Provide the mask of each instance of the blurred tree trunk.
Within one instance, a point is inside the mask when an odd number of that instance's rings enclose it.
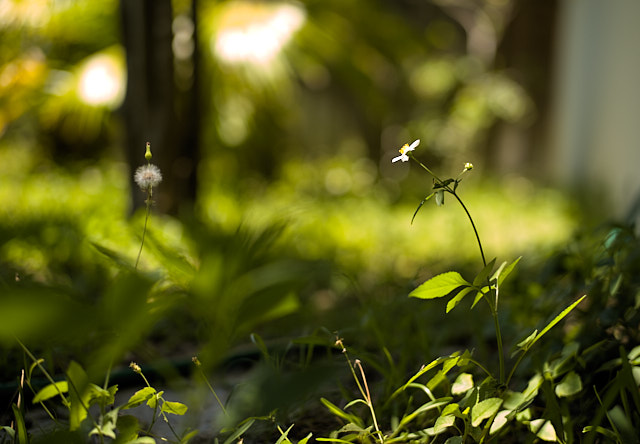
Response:
[[[195,196],[195,169],[197,149],[197,126],[195,98],[195,78],[190,89],[178,95],[174,75],[173,35],[172,31],[173,15],[171,0],[121,0],[120,5],[124,45],[126,50],[127,72],[127,91],[123,107],[126,157],[131,169],[131,183],[133,196],[133,210],[143,205],[145,196],[133,182],[132,175],[137,167],[145,163],[144,154],[146,141],[151,142],[153,157],[152,162],[160,167],[163,175],[163,182],[154,194],[159,211],[176,215],[180,209],[193,203]],[[176,111],[178,104],[182,104],[180,116]],[[195,0],[193,6],[195,16]]]

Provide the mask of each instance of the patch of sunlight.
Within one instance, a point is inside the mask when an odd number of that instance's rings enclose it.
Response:
[[[125,95],[126,83],[124,63],[124,57],[120,46],[109,49],[92,55],[82,62],[78,73],[77,92],[79,99],[91,106],[106,106],[113,110],[121,105]]]
[[[293,162],[285,168],[281,179],[271,184],[260,198],[234,199],[234,214],[241,215],[244,224],[259,226],[275,221],[287,222],[289,239],[303,256],[321,259],[332,259],[348,273],[373,273],[382,277],[391,275],[405,279],[415,277],[426,268],[436,272],[453,263],[480,263],[479,249],[472,229],[462,208],[448,195],[444,207],[437,207],[433,201],[427,202],[411,225],[411,218],[420,201],[407,199],[392,205],[389,190],[378,184],[370,184],[366,192],[355,193],[347,187],[357,170],[352,162],[342,164],[338,173],[328,173],[338,168],[334,159],[325,163],[303,164]],[[460,192],[476,223],[487,259],[510,260],[526,252],[542,253],[566,240],[576,227],[573,205],[559,192],[534,186],[523,179],[508,179],[469,184]],[[339,174],[335,184],[327,186],[327,174]],[[229,201],[228,192],[224,199]]]
[[[295,3],[261,3],[242,1],[231,1],[224,4],[217,18],[217,31],[211,42],[211,51],[221,60],[230,63],[250,63],[258,65],[266,65],[273,61],[299,28],[305,23],[305,11]]]

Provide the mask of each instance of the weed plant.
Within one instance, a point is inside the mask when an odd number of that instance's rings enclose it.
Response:
[[[555,255],[537,277],[515,271],[522,266],[520,258],[504,261],[488,259],[480,230],[458,188],[474,166],[467,163],[456,177],[442,179],[413,155],[420,141],[404,145],[393,162],[413,161],[428,174],[432,190],[419,204],[410,222],[431,198],[439,208],[449,201],[457,203],[477,242],[478,273],[451,271],[433,276],[409,292],[410,300],[387,295],[385,304],[359,295],[359,313],[344,305],[328,329],[320,327],[327,319],[294,316],[305,302],[297,296],[327,277],[327,264],[288,258],[278,244],[283,227],[275,226],[259,231],[242,228],[229,236],[193,222],[189,254],[166,243],[150,223],[153,188],[160,184],[161,174],[152,168],[150,146],[145,155],[148,164],[135,173],[141,188],[147,195],[144,224],[136,259],[94,242],[94,251],[103,261],[92,270],[97,277],[92,285],[2,273],[3,307],[8,316],[0,331],[4,343],[11,341],[20,348],[11,352],[22,368],[0,430],[0,443],[37,443],[272,442],[447,443],[608,442],[635,443],[640,433],[640,297],[640,243],[632,226],[607,227],[595,237],[583,236]],[[169,399],[134,361],[128,370],[142,387],[122,401],[111,370],[129,356],[145,357],[153,336],[164,343],[178,337],[176,346],[201,350],[190,368],[219,410],[221,428],[209,441],[196,430],[177,425],[180,416],[197,415],[183,400]],[[237,339],[251,334],[253,373],[228,394],[215,389],[208,376]],[[262,331],[272,333],[287,323],[305,334],[274,343],[256,332],[261,325],[273,326]],[[42,410],[48,419],[29,427],[29,412]],[[152,420],[143,424],[135,409],[150,409]],[[151,258],[161,265],[155,272],[145,271]],[[167,424],[167,433],[158,432],[158,423]],[[474,310],[471,316],[461,311],[464,306]],[[29,325],[11,319],[31,319]]]

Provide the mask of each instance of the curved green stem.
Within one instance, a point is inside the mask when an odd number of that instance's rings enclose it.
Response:
[[[466,206],[454,190],[449,185],[445,185],[443,181],[436,175],[425,165],[417,159],[410,153],[409,156],[414,160],[435,179],[435,181],[442,185],[442,189],[454,196],[465,212],[474,232],[481,256],[483,264],[486,268],[487,263],[486,259],[478,231],[471,215]],[[496,333],[496,338],[499,357],[499,364],[500,384],[504,383],[505,371],[503,349],[503,344],[497,309],[497,303],[493,304],[490,299],[485,297],[489,305],[494,322]]]

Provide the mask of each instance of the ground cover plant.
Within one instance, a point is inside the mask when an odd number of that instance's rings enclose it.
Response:
[[[394,297],[392,304],[361,300],[362,319],[354,324],[353,313],[324,319],[332,329],[317,321],[306,334],[285,338],[285,347],[274,345],[270,323],[294,324],[301,302],[298,296],[311,285],[322,286],[327,276],[320,262],[285,259],[277,227],[262,232],[238,231],[229,237],[199,232],[195,259],[160,239],[149,220],[152,189],[160,183],[156,180],[139,185],[148,198],[135,259],[94,242],[92,249],[104,262],[92,267],[93,285],[3,271],[3,312],[9,314],[3,328],[5,361],[21,362],[18,380],[8,401],[3,439],[7,442],[238,442],[411,442],[634,442],[639,410],[637,387],[639,356],[637,324],[637,239],[632,228],[614,227],[600,241],[587,237],[572,244],[553,259],[541,278],[516,279],[520,258],[502,263],[487,261],[479,232],[457,187],[473,168],[468,163],[457,177],[442,180],[417,161],[433,178],[433,189],[413,213],[413,223],[427,201],[459,203],[477,241],[482,267],[472,280],[462,277],[474,268],[437,274],[410,291],[410,299]],[[156,340],[166,344],[187,324],[191,333],[181,333],[178,343],[200,344],[205,367],[195,355],[190,369],[219,408],[216,434],[172,425],[178,417],[194,414],[183,399],[170,399],[146,378],[142,367],[133,361],[128,372],[141,376],[141,388],[127,398],[117,400],[119,385],[110,383],[111,366],[128,356],[143,357]],[[229,396],[219,396],[208,376],[212,367],[238,339],[251,333],[253,347],[260,359],[251,358],[257,370]],[[161,274],[136,269],[146,253],[162,265]],[[441,312],[446,312],[440,342],[431,340],[430,322],[437,322]],[[403,147],[396,161],[412,160],[418,141]],[[29,425],[29,414],[40,406],[50,419]],[[131,414],[142,407],[154,411],[148,425]],[[455,315],[467,304],[478,314],[471,319]],[[158,422],[170,425],[167,433],[156,431]],[[524,298],[509,298],[514,291],[524,294]],[[65,276],[53,267],[49,276]],[[73,236],[73,223],[62,221]],[[436,308],[422,309],[433,302]]]

